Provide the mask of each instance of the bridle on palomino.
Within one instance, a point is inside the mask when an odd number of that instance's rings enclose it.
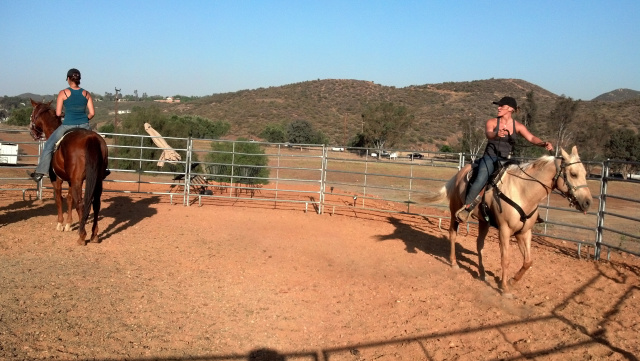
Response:
[[[579,189],[588,187],[587,184],[575,186],[570,182],[567,176],[566,168],[574,164],[582,163],[581,161],[566,163],[563,157],[559,165],[556,162],[556,173],[553,179],[553,183],[555,184],[561,175],[564,182],[567,187],[566,191],[561,190],[556,184],[556,188],[561,191],[559,194],[564,197],[568,200],[571,207],[575,206],[577,202],[576,191]]]

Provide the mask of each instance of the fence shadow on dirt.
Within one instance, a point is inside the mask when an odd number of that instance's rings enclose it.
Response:
[[[40,217],[51,216],[54,220],[57,216],[57,212],[55,203],[45,203],[43,206],[43,202],[39,200],[31,200],[27,201],[17,201],[3,207],[0,207],[0,212],[5,212],[0,219],[0,228],[12,223],[35,217]]]

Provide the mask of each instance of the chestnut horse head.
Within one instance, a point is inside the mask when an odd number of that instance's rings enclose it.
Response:
[[[544,156],[525,164],[510,165],[494,187],[487,189],[483,197],[491,224],[498,229],[499,241],[501,249],[502,275],[500,287],[505,295],[510,295],[507,283],[507,274],[509,263],[509,245],[511,236],[515,237],[524,259],[522,267],[510,281],[511,285],[521,279],[525,272],[532,265],[531,252],[532,229],[537,219],[539,202],[551,192],[555,190],[569,200],[569,204],[585,214],[593,201],[586,179],[587,173],[578,155],[577,148],[573,147],[571,154],[561,149],[562,157]],[[463,204],[468,183],[467,174],[471,169],[471,165],[467,165],[444,185],[437,196],[424,198],[425,202],[436,202],[448,199],[451,216],[449,235],[451,247],[450,258],[452,267],[457,268],[455,246],[459,223],[454,214]],[[478,220],[478,232],[477,243],[479,278],[485,280],[485,272],[482,257],[483,242],[490,228],[490,223],[482,216],[478,216],[478,206],[473,212]]]
[[[61,117],[59,117],[55,114],[55,110],[51,108],[52,100],[46,103],[42,102],[37,102],[30,98],[33,108],[30,120],[30,125],[29,127],[30,133],[34,140],[46,140],[54,130],[58,128],[62,124]]]
[[[84,129],[77,129],[64,136],[52,157],[51,166],[49,174],[54,188],[54,193],[58,214],[58,222],[57,229],[61,231],[67,231],[71,229],[72,217],[72,206],[75,206],[79,219],[79,235],[78,244],[85,245],[86,232],[85,227],[92,204],[94,213],[91,240],[93,242],[98,242],[98,218],[100,207],[103,182],[108,164],[108,154],[106,142],[100,135],[92,131]],[[56,116],[55,112],[51,107],[51,102],[44,103],[31,100],[33,107],[29,129],[34,140],[46,140],[61,124],[61,117]],[[66,225],[63,225],[64,218],[62,208],[62,181],[69,182],[69,193],[67,197],[67,204],[68,212]],[[86,179],[86,184],[84,198],[82,192],[83,184]]]

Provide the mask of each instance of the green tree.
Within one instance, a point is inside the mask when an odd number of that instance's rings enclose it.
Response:
[[[460,121],[460,126],[462,130],[462,136],[460,140],[461,152],[472,154],[470,155],[473,162],[475,159],[475,155],[480,153],[484,149],[486,140],[485,127],[485,122],[475,117],[468,117],[470,118],[465,118]]]
[[[397,106],[391,102],[382,102],[382,103],[366,106],[362,114],[363,122],[363,135],[365,146],[372,147],[378,149],[389,148],[403,141],[406,133],[413,123],[414,119],[413,115],[408,113],[407,107],[401,106]]]
[[[208,164],[206,167],[207,172],[213,175],[212,180],[222,183],[238,183],[251,185],[256,184],[268,184],[270,171],[267,167],[268,163],[268,158],[265,153],[264,148],[258,143],[240,141],[238,142],[213,142],[211,145],[212,152],[207,154],[205,158]],[[247,140],[240,137],[239,140]]]
[[[290,143],[299,144],[327,144],[327,137],[321,132],[314,130],[313,125],[309,121],[300,119],[291,122],[287,127],[286,134]]]
[[[600,161],[604,159],[604,153],[606,144],[609,140],[609,136],[612,132],[608,119],[594,114],[589,115],[591,119],[584,122],[584,126],[582,127],[576,132],[575,143],[579,151],[581,159],[587,161]],[[585,164],[585,168],[589,165]]]
[[[533,90],[526,93],[526,97],[525,101],[522,106],[523,116],[523,123],[534,135],[537,127],[538,113],[538,106],[535,100],[535,95]]]
[[[268,124],[265,128],[260,134],[260,137],[264,139],[269,142],[276,143],[283,143],[287,141],[288,137],[285,129],[283,125],[279,124]]]
[[[558,154],[560,147],[567,148],[572,136],[570,129],[570,124],[574,121],[579,102],[574,100],[570,97],[567,98],[563,96],[556,102],[554,109],[551,111],[550,118],[551,125],[550,129],[552,129],[556,135],[557,139],[556,150],[556,155]]]
[[[618,129],[612,133],[605,147],[605,156],[610,159],[615,160],[631,162],[636,162],[640,161],[640,136],[630,129]],[[624,164],[616,163],[612,168],[616,171],[621,171],[626,179],[628,173],[632,173],[638,170],[638,166],[631,164]]]
[[[10,116],[8,117],[7,124],[11,125],[22,126],[28,126],[30,123],[30,119],[33,108],[31,107],[20,106],[19,108],[12,110]]]

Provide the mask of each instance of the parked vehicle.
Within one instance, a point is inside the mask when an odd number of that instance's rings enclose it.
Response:
[[[414,152],[416,153],[412,153],[407,156],[411,159],[422,159],[424,156],[420,153]]]

